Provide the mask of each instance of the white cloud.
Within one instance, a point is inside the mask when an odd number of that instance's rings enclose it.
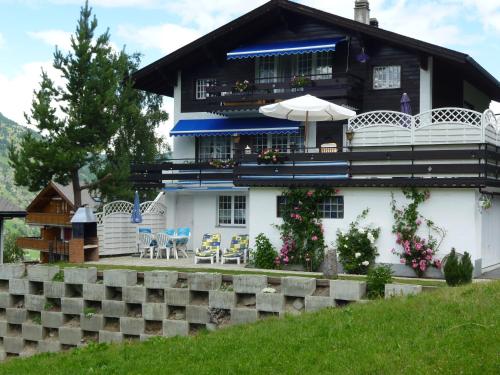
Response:
[[[168,24],[165,24],[154,26],[141,27],[122,25],[117,28],[117,35],[128,41],[132,41],[140,45],[144,48],[155,48],[160,50],[166,54],[171,52],[179,48],[201,36],[200,32],[190,28],[178,25],[166,23]]]
[[[67,51],[71,48],[71,37],[72,33],[62,30],[58,30],[54,29],[52,30],[48,30],[33,32],[28,32],[28,35],[33,38],[40,41],[53,47],[57,45],[59,49]]]
[[[56,84],[60,84],[61,80],[59,73],[52,67],[51,61],[44,61],[40,62],[34,62],[23,65],[20,72],[11,77],[0,74],[0,113],[22,125],[27,125],[23,113],[29,113],[33,97],[33,91],[39,88],[41,69],[44,69]]]

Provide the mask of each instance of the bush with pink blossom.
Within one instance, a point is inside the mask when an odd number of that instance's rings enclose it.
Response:
[[[428,268],[433,267],[439,269],[441,268],[441,261],[435,256],[446,233],[445,230],[435,225],[434,222],[421,216],[418,210],[418,206],[429,198],[430,194],[428,190],[419,191],[415,188],[403,189],[403,194],[410,202],[407,206],[398,207],[394,198],[392,199],[391,206],[395,222],[392,229],[393,232],[396,236],[396,243],[400,246],[400,250],[393,249],[392,252],[400,257],[400,263],[408,266],[412,268],[418,277],[422,277]],[[427,237],[425,238],[417,232],[425,227],[427,230]]]

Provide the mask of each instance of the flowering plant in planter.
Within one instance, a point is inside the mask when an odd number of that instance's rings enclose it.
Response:
[[[324,257],[325,244],[319,204],[327,198],[335,195],[338,191],[334,189],[321,189],[311,190],[294,188],[282,193],[284,204],[282,211],[282,215],[283,223],[276,226],[280,231],[283,244],[280,253],[275,260],[276,267],[283,265],[303,265],[306,270],[316,270],[319,266]]]
[[[249,81],[248,80],[244,80],[242,81],[236,81],[234,88],[234,90],[241,93],[244,92],[248,91],[251,87],[251,85]]]
[[[418,206],[429,198],[430,194],[428,190],[420,191],[414,188],[403,189],[404,196],[411,201],[407,206],[398,207],[394,198],[392,200],[391,207],[395,221],[392,230],[396,237],[396,242],[401,248],[399,251],[393,248],[392,252],[400,257],[400,263],[408,266],[412,268],[418,277],[422,277],[426,270],[431,267],[441,269],[441,261],[435,257],[441,243],[446,233],[444,229],[437,226],[432,221],[421,216],[418,211]],[[427,229],[427,239],[417,233],[424,224]]]
[[[236,163],[233,159],[230,159],[226,160],[213,160],[209,162],[210,165],[218,169],[226,169],[233,168],[236,164]]]
[[[285,161],[285,157],[278,149],[272,150],[274,149],[264,149],[264,150],[260,152],[257,158],[257,163],[260,164],[264,163],[265,164],[274,163],[272,164],[282,163]]]
[[[292,87],[296,88],[300,88],[305,87],[310,85],[311,83],[312,82],[310,78],[302,75],[298,75],[300,76],[293,76],[291,81],[290,84]]]
[[[375,243],[380,234],[380,228],[371,226],[360,226],[360,221],[366,218],[370,209],[365,209],[356,219],[354,222],[350,223],[349,228],[346,232],[337,231],[337,238],[336,242],[339,259],[346,273],[355,274],[366,274],[369,268],[374,265],[376,256],[379,255]]]

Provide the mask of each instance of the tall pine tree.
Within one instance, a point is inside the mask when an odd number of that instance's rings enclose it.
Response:
[[[151,161],[158,157],[160,141],[155,134],[156,127],[168,117],[161,107],[161,97],[139,92],[132,88],[132,83],[127,77],[138,67],[139,59],[137,55],[129,56],[124,51],[116,52],[111,48],[109,31],[96,37],[97,20],[87,2],[82,8],[75,33],[71,37],[71,51],[65,54],[56,48],[53,65],[62,77],[63,85],[58,87],[42,70],[40,89],[35,92],[30,114],[26,115],[27,122],[39,130],[40,138],[27,133],[18,146],[9,148],[10,163],[15,171],[16,184],[27,186],[32,192],[41,189],[52,179],[62,184],[72,183],[76,208],[81,205],[81,191],[85,189],[101,190],[104,200],[119,198],[128,198],[132,192],[128,180],[130,162]],[[95,180],[82,183],[79,171],[86,166],[97,176]]]

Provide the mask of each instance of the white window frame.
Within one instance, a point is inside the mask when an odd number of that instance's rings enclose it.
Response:
[[[300,75],[305,75],[310,77],[311,79],[316,80],[327,79],[331,79],[333,75],[333,56],[331,52],[325,51],[327,52],[320,52],[321,54],[326,53],[330,53],[330,62],[331,62],[329,75],[320,73],[317,71],[318,67],[318,63],[320,59],[319,53],[305,54],[299,54],[294,56],[293,65],[293,74],[297,76]],[[311,56],[311,62],[310,71],[307,73],[299,73],[299,60],[304,56]]]
[[[330,203],[330,207],[336,207],[336,210],[331,210],[327,212],[329,212],[329,216],[325,216],[325,212],[326,212],[324,209],[325,203],[324,201],[320,203],[319,204],[319,210],[322,219],[327,219],[340,220],[344,219],[345,215],[345,201],[343,196],[330,196],[332,197],[325,198],[326,201],[328,199],[333,201]],[[336,212],[336,217],[331,217],[331,212]],[[336,201],[341,199],[341,202]],[[341,210],[339,209],[341,206]]]
[[[302,136],[302,144],[295,145],[298,146],[298,147],[296,151],[299,152],[305,147],[304,140],[304,129],[303,127],[299,127],[300,134],[273,134],[257,135],[260,137],[266,137],[266,141],[264,146],[264,149],[271,149],[272,147],[272,139],[273,135],[286,136],[287,138],[287,150],[282,150],[280,149],[281,152],[286,152],[290,150],[291,146],[291,142],[299,136]],[[255,152],[259,153],[263,150],[255,150],[253,140],[252,143],[252,151]]]
[[[195,96],[196,100],[204,100],[208,97],[208,93],[206,92],[206,88],[208,87],[210,83],[214,79],[206,78],[200,78],[202,79],[197,79],[195,82]]]
[[[384,66],[373,66],[372,71],[372,88],[375,90],[393,89],[397,89],[401,88],[401,65],[386,65]]]
[[[208,136],[206,137],[200,137],[198,144],[198,159],[202,161],[217,159],[223,160],[232,159],[234,150],[232,138],[229,136]],[[218,157],[213,153],[209,156],[202,155],[202,142],[210,142],[214,150],[216,149],[215,142],[218,141],[222,141],[223,138],[226,142],[229,140],[230,151],[228,157]]]
[[[248,196],[239,194],[221,194],[217,196],[216,203],[216,222],[218,227],[246,227],[248,222]],[[230,198],[230,206],[231,216],[230,223],[220,223],[220,203],[221,197]],[[236,197],[240,197],[244,198],[244,202],[245,206],[244,211],[244,219],[245,223],[241,224],[242,223],[235,223],[235,209]]]

